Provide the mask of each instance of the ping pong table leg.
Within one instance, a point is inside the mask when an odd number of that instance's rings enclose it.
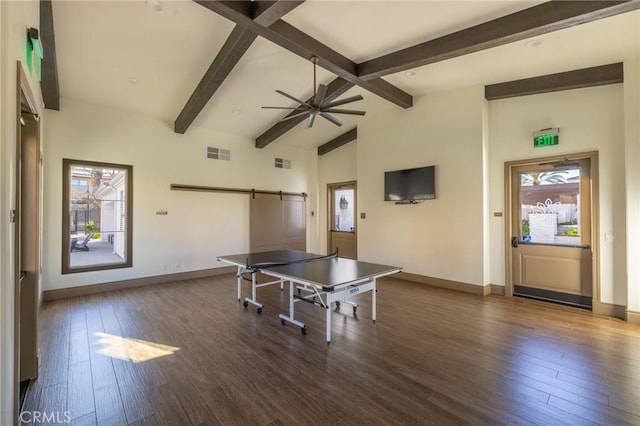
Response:
[[[264,305],[260,303],[256,300],[257,293],[256,288],[257,290],[258,285],[256,277],[257,271],[251,271],[251,297],[245,297],[242,305],[246,308],[250,304],[256,306],[258,314],[261,314],[263,309]],[[243,279],[242,274],[245,270],[239,267],[238,278],[238,300],[242,299],[241,298],[241,283]],[[271,282],[266,284],[272,284]]]
[[[305,323],[302,322],[295,319],[294,304],[295,303],[294,292],[296,285],[293,281],[289,280],[290,289],[289,294],[289,315],[279,314],[279,317],[283,326],[287,323],[290,323],[300,327],[302,334],[305,335],[307,334],[307,329]]]
[[[289,296],[289,318],[294,321],[294,290],[295,286],[293,282],[294,281],[289,281],[290,285]]]
[[[373,287],[371,291],[372,293],[372,319],[375,324],[376,318],[376,296],[377,292],[376,285],[376,279],[374,276],[373,281]]]
[[[251,297],[254,302],[255,300],[256,302],[256,272],[252,272],[251,276],[252,278],[252,287],[251,292],[252,290]]]
[[[328,344],[330,343],[331,339],[331,306],[329,302],[328,304],[325,310],[326,310],[326,339]]]

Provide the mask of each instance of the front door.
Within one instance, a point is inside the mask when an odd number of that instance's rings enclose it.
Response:
[[[511,167],[511,221],[512,279],[514,295],[546,300],[591,309],[593,292],[592,276],[591,213],[592,186],[591,171],[591,158],[562,159],[520,165]]]
[[[328,189],[329,211],[329,237],[328,246],[331,253],[338,252],[339,257],[357,259],[357,249],[356,226],[355,214],[356,214],[356,182],[348,182],[350,183],[329,184]]]

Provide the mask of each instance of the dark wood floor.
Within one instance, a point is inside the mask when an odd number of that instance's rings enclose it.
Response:
[[[237,302],[233,274],[45,303],[41,317],[41,374],[28,394],[24,410],[68,413],[76,425],[213,425],[262,424],[266,425],[479,424],[598,424],[605,425],[640,424],[640,327],[578,311],[524,300],[495,297],[482,298],[393,279],[382,280],[379,286],[377,323],[370,322],[370,294],[361,295],[357,320],[346,305],[334,315],[332,344],[325,344],[323,311],[311,305],[299,304],[299,318],[307,322],[310,331],[304,337],[296,326],[281,326],[277,314],[286,310],[287,292],[274,287],[259,289],[259,297],[266,305],[262,316]]]

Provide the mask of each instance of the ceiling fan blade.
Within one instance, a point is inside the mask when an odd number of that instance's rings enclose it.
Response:
[[[307,112],[309,111],[305,111],[295,114],[286,116],[280,120],[279,121],[281,122],[289,120],[295,118],[303,116],[309,113]]]
[[[309,109],[306,107],[285,107],[267,106],[263,106],[260,108],[265,109],[282,109],[291,110],[306,111]]]
[[[311,128],[312,127],[316,117],[316,114],[310,114],[308,119],[307,122],[307,128]]]
[[[364,116],[366,113],[366,111],[353,110],[339,109],[332,108],[328,109],[324,109],[323,112],[354,115],[359,115]]]
[[[350,97],[335,101],[322,106],[322,108],[330,108],[352,102],[358,101],[363,99],[362,95],[356,95]]]
[[[327,90],[327,86],[322,84],[318,85],[318,89],[314,99],[314,104],[317,105],[321,105],[321,104],[325,97]]]
[[[338,126],[342,126],[343,123],[331,115],[326,112],[320,112],[320,115],[329,121]]]
[[[305,106],[310,107],[311,105],[288,94],[282,91],[278,90],[276,90],[276,92],[298,103]]]

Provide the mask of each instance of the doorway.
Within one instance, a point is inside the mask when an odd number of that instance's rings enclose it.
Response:
[[[344,183],[334,183],[328,185],[329,232],[328,239],[328,245],[330,253],[334,253],[337,251],[339,256],[352,259],[357,259],[356,213],[356,202],[357,198],[356,187],[356,182],[346,182]]]
[[[594,295],[598,295],[598,283],[593,269],[597,266],[593,260],[597,258],[592,236],[596,234],[596,224],[597,152],[519,161],[506,164],[505,169],[507,221],[507,294],[564,304],[592,310]]]
[[[19,412],[30,381],[38,377],[38,313],[40,298],[41,270],[41,242],[42,170],[39,117],[33,101],[35,99],[29,89],[26,76],[19,61],[17,67],[17,74],[16,161],[15,241],[14,251],[15,257],[15,367],[17,406]]]

